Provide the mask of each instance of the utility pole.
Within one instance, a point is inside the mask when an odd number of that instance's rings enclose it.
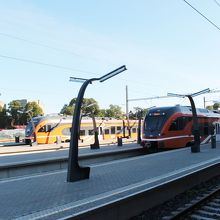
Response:
[[[129,102],[128,97],[128,86],[126,84],[126,116],[128,116],[128,100]]]

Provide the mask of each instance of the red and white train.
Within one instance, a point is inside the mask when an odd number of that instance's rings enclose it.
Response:
[[[154,150],[163,149],[169,149],[185,147],[193,145],[194,137],[192,131],[192,110],[190,106],[182,106],[178,105],[173,107],[157,107],[150,109],[145,118],[143,122],[142,133],[142,146],[144,146]],[[215,133],[218,140],[220,136],[220,113],[216,111],[212,111],[205,109],[197,108],[196,111],[197,111],[199,127],[201,145],[210,141],[213,128]]]

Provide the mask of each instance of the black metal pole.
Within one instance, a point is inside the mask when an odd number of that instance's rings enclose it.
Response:
[[[211,148],[216,148],[216,139],[215,126],[216,125],[212,124],[211,129]]]
[[[128,134],[128,138],[131,138],[131,131],[129,118],[129,114],[128,112],[127,119],[127,126]]]
[[[69,154],[68,168],[67,175],[67,180],[68,182],[72,182],[80,180],[89,178],[90,171],[90,167],[80,167],[78,161],[78,141],[79,135],[80,119],[81,107],[83,99],[84,94],[87,87],[92,81],[99,80],[98,78],[93,78],[85,81],[82,85],[78,94],[74,111],[72,123],[71,136]]]
[[[123,119],[123,138],[125,138],[125,123]]]
[[[137,140],[137,144],[141,144],[141,122],[143,111],[141,111],[139,112],[138,125]]]
[[[94,115],[92,115],[93,124],[94,134],[94,144],[92,144],[90,145],[91,149],[99,149],[100,148],[99,144],[98,133],[97,129],[96,122]]]
[[[197,114],[195,106],[195,104],[192,97],[190,96],[192,95],[187,95],[187,96],[189,99],[191,104],[192,112],[193,127],[194,143],[191,147],[191,152],[194,153],[200,152],[200,137],[199,126]]]

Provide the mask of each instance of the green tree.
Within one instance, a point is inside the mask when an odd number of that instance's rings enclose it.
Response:
[[[66,103],[61,110],[60,113],[64,115],[73,115],[74,107],[75,106],[68,106]]]
[[[149,108],[134,107],[134,111],[131,111],[129,114],[129,118],[132,119],[139,119],[141,115],[142,118],[148,113],[149,109]]]
[[[215,110],[218,110],[220,107],[220,103],[215,103],[213,106],[214,111]]]
[[[8,119],[6,113],[6,105],[2,106],[4,107],[0,106],[0,128],[5,129],[7,127]]]
[[[105,117],[109,117],[113,118],[120,119],[123,117],[123,113],[120,106],[111,104],[108,109],[106,109],[105,113]]]
[[[206,106],[206,109],[211,110],[213,110],[213,106]]]
[[[82,104],[81,111],[83,115],[87,115],[92,114],[95,116],[97,116],[99,112],[99,107],[98,103],[95,99],[91,98],[84,98]],[[74,108],[76,103],[76,98],[73,98],[70,102],[68,106],[66,103],[60,112],[61,114],[72,115],[73,115]]]
[[[97,116],[100,117],[106,117],[106,110],[104,109],[100,109]]]
[[[220,103],[215,103],[214,105],[206,106],[206,109],[211,110],[218,110],[220,107]]]
[[[16,100],[11,101],[8,105],[8,111],[11,116],[12,120],[12,123],[11,124],[13,128],[13,125],[19,125],[20,123],[20,118],[21,120],[20,116],[21,116],[19,112],[17,111],[22,111],[22,106],[20,102]]]
[[[32,101],[34,102],[28,102],[25,107],[24,112],[26,112],[30,110],[31,110],[30,113],[32,117],[37,117],[35,116],[43,115],[44,113],[42,109],[37,103],[38,102]]]

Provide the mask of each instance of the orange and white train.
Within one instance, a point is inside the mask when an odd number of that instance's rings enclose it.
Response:
[[[59,115],[47,115],[45,116],[34,117],[32,122],[29,122],[25,130],[25,143],[29,144],[34,141],[34,134],[38,144],[47,144],[56,143],[58,140],[62,142],[68,142],[70,141],[72,122],[72,117],[69,116],[67,117]],[[96,118],[96,124],[98,132],[98,137],[100,141],[102,140],[115,139],[118,137],[126,137],[130,136],[132,138],[137,139],[137,128],[138,124],[136,120],[129,120],[129,124],[127,120],[121,120],[106,118]],[[81,123],[79,134],[81,142],[90,142],[94,141],[94,128],[92,118],[85,117],[87,118],[82,118]]]

